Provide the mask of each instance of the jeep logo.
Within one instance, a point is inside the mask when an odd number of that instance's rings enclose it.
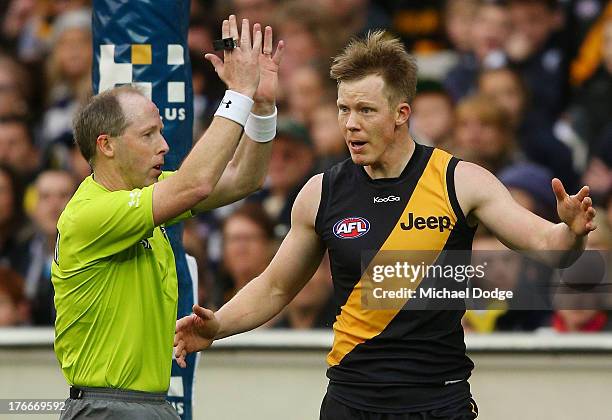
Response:
[[[392,195],[391,195],[387,197],[374,197],[373,200],[374,203],[379,203],[394,202],[398,202],[400,201],[400,197]]]
[[[415,217],[411,211],[408,215],[407,223],[402,222],[400,226],[402,230],[410,230],[414,228],[418,230],[422,230],[426,228],[433,229],[439,229],[440,232],[442,232],[446,229],[450,229],[451,225],[451,219],[447,216],[428,216],[427,218],[423,217]]]

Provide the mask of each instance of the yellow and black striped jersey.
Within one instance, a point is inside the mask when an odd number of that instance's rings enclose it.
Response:
[[[334,345],[328,356],[329,395],[350,406],[363,410],[393,413],[427,410],[470,396],[468,378],[474,365],[466,355],[461,320],[464,310],[441,310],[363,309],[365,267],[382,251],[435,251],[436,255],[446,250],[471,250],[475,229],[469,226],[456,198],[453,173],[459,160],[442,150],[416,144],[414,153],[399,178],[371,180],[363,167],[356,165],[349,159],[324,172],[320,204],[315,223],[316,230],[329,251],[337,312],[334,328]],[[465,254],[469,265],[469,251]],[[405,306],[410,305],[410,300],[406,299]]]

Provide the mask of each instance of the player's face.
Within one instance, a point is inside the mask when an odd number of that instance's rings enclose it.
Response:
[[[338,122],[354,163],[364,166],[379,164],[391,150],[390,146],[395,139],[397,111],[391,108],[385,93],[385,83],[381,76],[375,75],[371,75],[358,80],[341,82],[338,88]]]
[[[163,125],[157,108],[153,102],[139,95],[135,94],[119,98],[129,123],[123,134],[116,143],[117,148],[116,159],[125,183],[132,188],[141,188],[155,183],[161,174],[165,155],[168,151],[169,147],[162,134]]]

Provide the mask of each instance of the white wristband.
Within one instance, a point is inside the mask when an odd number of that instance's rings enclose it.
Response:
[[[226,90],[225,94],[217,110],[214,115],[226,118],[239,124],[244,127],[249,116],[249,114],[254,102],[251,98],[240,93],[230,90]]]
[[[264,143],[271,141],[276,136],[277,114],[277,109],[275,106],[273,114],[265,116],[261,116],[250,113],[245,126],[245,133],[248,137],[257,142]]]

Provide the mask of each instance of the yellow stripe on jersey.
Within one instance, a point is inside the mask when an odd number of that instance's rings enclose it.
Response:
[[[382,262],[386,257],[380,251],[411,251],[432,250],[431,261],[424,261],[429,264],[434,262],[445,245],[457,220],[449,199],[446,182],[446,171],[452,155],[435,148],[401,216],[393,230],[375,257],[371,261],[368,268],[349,296],[334,324],[334,341],[332,349],[327,358],[329,366],[335,366],[358,345],[380,334],[395,317],[407,299],[396,309],[363,309],[363,298],[371,284],[366,274],[373,266]],[[401,228],[401,223],[408,220],[409,213],[426,218],[430,216],[447,216],[450,220],[450,229],[412,229],[408,231]],[[414,288],[418,287],[421,277],[409,285]]]

